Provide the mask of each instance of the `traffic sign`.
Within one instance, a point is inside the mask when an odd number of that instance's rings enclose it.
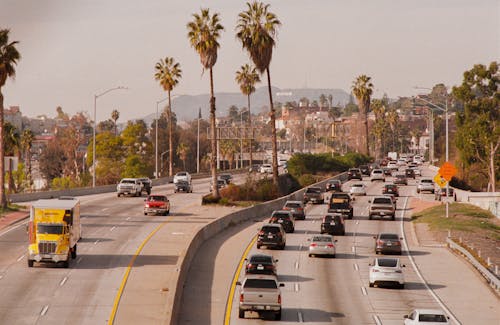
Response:
[[[445,180],[450,181],[452,178],[457,172],[457,170],[455,166],[449,162],[445,162],[440,168],[438,172]]]
[[[444,188],[448,182],[447,182],[439,173],[435,175],[434,180],[435,183],[442,188]]]

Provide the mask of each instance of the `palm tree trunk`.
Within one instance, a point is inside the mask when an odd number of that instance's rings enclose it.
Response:
[[[217,159],[217,137],[215,115],[216,110],[214,93],[213,80],[213,71],[210,67],[210,115],[211,137],[211,167],[212,185],[213,183],[212,190],[212,195],[215,199],[220,197],[219,190],[217,184],[217,173],[216,169]]]
[[[250,94],[247,95],[248,111],[248,123],[250,132],[249,147],[249,151],[250,155],[249,160],[249,165],[251,169],[251,167],[253,163],[253,150],[252,141],[253,135],[252,126],[252,122],[250,106]]]
[[[0,90],[0,202],[3,209],[7,208],[7,200],[5,192],[4,173],[5,168],[4,163],[4,139],[3,135],[4,119],[4,98],[2,93]]]
[[[168,123],[169,143],[169,176],[172,177],[173,175],[173,148],[172,129],[172,120],[171,99],[171,94],[169,90],[168,92]]]
[[[268,84],[268,91],[270,103],[270,116],[271,120],[272,140],[272,158],[273,178],[273,182],[276,187],[278,186],[278,173],[277,150],[277,140],[275,120],[276,120],[275,115],[275,110],[273,104],[271,85],[270,72],[269,66],[266,70],[267,74]]]

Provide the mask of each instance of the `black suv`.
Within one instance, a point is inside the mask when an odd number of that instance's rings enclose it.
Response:
[[[152,186],[152,182],[149,178],[145,177],[146,178],[138,178],[139,182],[141,182],[142,186],[142,191],[145,191],[149,196],[151,193]]]
[[[339,213],[345,218],[353,219],[353,211],[352,200],[348,193],[332,193],[330,200],[328,210],[329,213]]]
[[[338,213],[333,213],[335,214],[328,214],[324,216],[321,225],[321,227],[320,234],[327,233],[331,235],[345,235],[345,228],[344,221],[342,215]]]
[[[230,184],[232,180],[232,175],[228,173],[224,173],[226,174],[220,174],[218,177],[218,179],[223,179],[228,184]]]
[[[362,176],[361,172],[359,168],[350,168],[348,171],[348,180],[355,179],[357,179],[362,180]]]
[[[415,179],[415,173],[413,169],[405,169],[405,174],[407,178],[410,178]]]
[[[326,184],[326,190],[328,191],[341,192],[341,187],[342,183],[340,180],[334,179],[333,180],[329,180]]]
[[[276,265],[275,263],[279,261],[272,258],[274,257],[270,255],[260,254],[255,254],[244,260],[246,261],[245,272],[247,274],[262,274],[277,275]]]
[[[370,174],[370,170],[368,166],[369,165],[360,165],[359,168],[362,174],[362,175],[366,175],[369,176]]]
[[[270,224],[275,224],[277,223],[282,225],[286,233],[293,233],[294,231],[294,224],[295,224],[293,215],[291,211],[285,210],[276,210],[278,211],[273,211],[273,212],[269,221]]]
[[[286,235],[284,230],[281,224],[264,224],[258,233],[257,241],[256,246],[259,250],[261,246],[274,247],[283,250],[286,244]]]

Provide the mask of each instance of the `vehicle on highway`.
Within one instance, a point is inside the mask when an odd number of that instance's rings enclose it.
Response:
[[[326,233],[332,235],[345,235],[345,226],[343,217],[341,213],[330,213],[326,215],[325,215],[322,220],[320,232],[321,234]]]
[[[185,182],[191,183],[191,175],[186,171],[181,171],[183,172],[179,172],[174,175],[173,182],[175,184],[179,182],[180,181],[187,181]]]
[[[153,214],[167,215],[170,211],[170,203],[168,198],[164,195],[155,194],[153,195],[148,195],[148,196],[144,201],[144,215]]]
[[[225,180],[227,184],[230,184],[231,183],[233,178],[231,174],[227,173],[223,173],[218,176],[218,180],[219,179]]]
[[[369,165],[360,165],[359,168],[361,172],[362,176],[363,175],[369,176],[370,174],[370,170],[368,166]]]
[[[260,169],[261,165],[259,164],[252,164],[254,165],[250,166],[248,171],[250,172],[248,173],[256,172],[254,173],[260,172]]]
[[[68,268],[70,260],[77,258],[77,243],[81,236],[80,209],[80,202],[77,198],[71,197],[62,197],[58,199],[42,199],[33,203],[30,208],[30,215],[28,225],[28,235],[29,241],[27,261],[29,267],[33,267],[35,262],[43,262],[62,263],[63,267]]]
[[[369,170],[370,175],[371,173],[374,169],[381,169],[380,165],[376,162],[372,163],[371,162],[368,166]]]
[[[287,210],[275,210],[277,211],[273,211],[268,223],[273,224],[281,224],[286,232],[289,233],[293,233],[295,229],[295,223],[293,215],[291,211]]]
[[[396,174],[394,177],[393,183],[399,185],[408,185],[408,181],[406,175],[404,174]]]
[[[397,160],[397,165],[401,167],[404,166],[406,166],[407,162],[406,158],[401,158]]]
[[[375,254],[396,254],[401,255],[402,251],[401,246],[401,242],[402,238],[400,238],[398,234],[390,233],[379,233],[378,235],[373,237],[375,240]]]
[[[410,178],[415,179],[415,173],[414,169],[410,168],[406,168],[408,169],[405,169],[405,174],[407,178]]]
[[[445,186],[445,188],[438,187],[436,191],[435,192],[435,200],[441,201],[443,198],[448,197],[454,197],[454,190],[452,187],[448,187],[448,193]]]
[[[287,163],[288,160],[284,158],[279,158],[278,161],[278,166],[281,167],[283,166],[286,167]]]
[[[385,182],[385,175],[382,169],[373,169],[370,175],[370,181],[372,182],[377,180],[381,180],[381,181]]]
[[[335,244],[336,240],[334,240],[333,236],[329,235],[316,235],[311,238],[307,240],[310,241],[309,248],[309,257],[318,256],[318,255],[335,257],[336,253]]]
[[[398,166],[396,161],[389,161],[387,165],[387,168],[392,169],[390,170],[396,171],[398,170]]]
[[[303,200],[304,204],[310,202],[314,204],[315,203],[324,204],[324,195],[322,189],[319,187],[308,187],[305,191],[303,196]]]
[[[273,275],[255,274],[247,274],[242,282],[235,283],[240,286],[239,313],[238,312],[239,318],[244,318],[247,311],[257,312],[262,317],[268,314],[273,314],[275,320],[281,320],[281,294],[280,287],[284,287],[284,283],[278,283],[277,277]]]
[[[342,186],[342,182],[340,180],[336,179],[332,179],[332,180],[327,181],[326,186],[326,191],[342,192],[340,191],[342,191],[341,186]]]
[[[366,186],[362,183],[355,183],[351,185],[349,192],[352,196],[357,195],[366,196]]]
[[[187,181],[183,180],[180,180],[175,183],[174,184],[174,193],[180,192],[191,193],[193,192],[193,188],[191,183]],[[210,192],[212,189],[211,187]]]
[[[138,179],[142,186],[142,192],[146,192],[147,195],[151,194],[152,184],[152,180],[146,177],[141,177],[143,178],[138,178]]]
[[[417,184],[417,190],[416,188],[417,193],[430,192],[434,194],[435,193],[435,189],[433,180],[429,178],[423,178],[419,180]]]
[[[277,269],[276,264],[278,260],[273,258],[273,256],[264,254],[254,254],[245,259],[246,263],[245,268],[245,274],[262,274],[277,275]]]
[[[422,176],[421,170],[417,167],[413,167],[411,168],[413,171],[415,176]]]
[[[344,218],[353,219],[353,206],[349,194],[345,193],[335,193],[331,196],[328,208],[328,213],[340,213]]]
[[[295,220],[305,220],[305,216],[304,205],[302,201],[289,201],[291,200],[287,201],[286,202],[283,207],[282,210],[287,210],[291,212]]]
[[[395,220],[395,207],[393,201],[390,197],[384,195],[382,196],[376,196],[371,200],[369,200],[370,205],[369,206],[369,220],[373,219],[374,216],[378,216],[382,218],[388,215],[393,220]]]
[[[405,282],[402,268],[406,265],[402,265],[399,258],[375,258],[373,262],[368,265],[370,266],[369,273],[369,287],[389,285],[394,285],[403,290]]]
[[[260,173],[262,174],[271,173],[273,172],[272,167],[272,165],[270,164],[262,164],[260,167]]]
[[[223,179],[218,178],[217,181],[218,190],[219,189],[221,189],[227,186],[228,185],[226,181]],[[213,191],[213,183],[211,179],[210,184],[210,191]]]
[[[397,185],[395,184],[385,184],[382,189],[382,194],[384,195],[391,194],[397,197],[399,196],[399,190]]]
[[[348,176],[348,180],[355,179],[362,180],[362,176],[361,172],[359,168],[349,168],[347,176]]]
[[[383,167],[382,169],[385,176],[392,176],[392,169],[388,167]]]
[[[124,178],[122,179],[121,179],[117,186],[117,197],[119,197],[123,195],[140,196],[141,196],[142,192],[142,187],[143,187],[140,181],[136,178]]]
[[[449,318],[445,312],[439,309],[414,309],[412,312],[404,316],[404,325],[450,325]]]
[[[281,224],[265,224],[259,229],[256,245],[257,249],[261,249],[261,246],[265,246],[269,248],[274,247],[283,250],[286,244],[286,234]]]

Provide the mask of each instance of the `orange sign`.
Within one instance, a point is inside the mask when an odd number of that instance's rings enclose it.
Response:
[[[438,172],[445,180],[450,181],[453,176],[457,173],[457,170],[455,166],[449,162],[445,162],[440,168]]]
[[[448,182],[447,182],[439,173],[435,175],[434,180],[434,181],[439,187],[444,188]]]

